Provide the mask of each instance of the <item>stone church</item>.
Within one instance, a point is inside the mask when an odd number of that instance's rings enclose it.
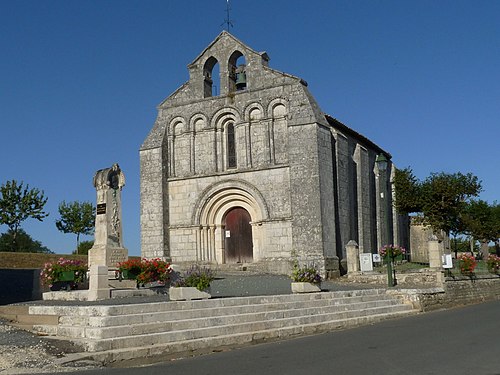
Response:
[[[176,263],[191,262],[206,264],[240,264],[266,272],[288,273],[293,259],[319,267],[323,272],[334,276],[343,271],[347,243],[352,240],[357,242],[361,252],[375,253],[383,243],[403,243],[404,227],[392,208],[391,178],[393,171],[390,154],[368,139],[322,111],[301,78],[270,68],[268,53],[255,51],[224,30],[188,67],[190,79],[159,104],[157,120],[140,149],[141,211],[141,227],[142,257],[160,257]]]

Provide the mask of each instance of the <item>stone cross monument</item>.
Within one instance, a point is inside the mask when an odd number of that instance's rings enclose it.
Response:
[[[97,197],[95,227],[95,238],[93,247],[89,250],[88,263],[90,268],[93,265],[104,265],[110,268],[115,268],[118,262],[122,262],[128,260],[128,251],[123,246],[121,211],[121,190],[125,184],[125,177],[118,164],[114,163],[112,167],[98,170],[95,175],[93,181],[94,186],[97,192]]]

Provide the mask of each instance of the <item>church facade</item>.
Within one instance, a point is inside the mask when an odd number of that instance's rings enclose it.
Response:
[[[189,66],[189,80],[158,105],[158,115],[153,127],[140,149],[141,209],[141,255],[148,258],[159,257],[176,263],[189,262],[220,264],[245,264],[266,272],[287,273],[293,259],[318,266],[324,273],[339,274],[345,257],[345,245],[352,240],[357,241],[361,252],[375,252],[383,243],[404,243],[401,220],[392,209],[390,180],[393,169],[389,153],[321,110],[302,79],[270,68],[268,55],[264,52],[256,52],[224,30]]]

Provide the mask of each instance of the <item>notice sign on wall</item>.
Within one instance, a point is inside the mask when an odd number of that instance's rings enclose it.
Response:
[[[373,271],[372,253],[362,253],[358,256],[360,256],[360,268],[362,272]]]
[[[226,238],[230,238],[231,237],[230,232],[231,231],[227,230],[225,232],[225,236]]]
[[[449,269],[453,268],[452,254],[445,254],[442,256],[442,260],[443,268],[445,269]]]

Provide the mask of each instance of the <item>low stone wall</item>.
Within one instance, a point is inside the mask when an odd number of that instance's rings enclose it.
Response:
[[[500,300],[500,276],[492,276],[482,275],[474,278],[464,277],[446,278],[442,287],[423,289],[398,289],[388,290],[388,293],[398,295],[408,303],[412,303],[414,307],[424,311],[431,311],[494,300]]]
[[[500,277],[496,276],[488,276],[484,275],[473,279],[467,277],[447,278],[444,284],[444,294],[424,294],[421,298],[421,304],[425,311],[435,310],[443,308],[453,307],[462,305],[478,303],[491,300],[500,299]]]
[[[428,270],[429,271],[414,272],[396,273],[397,287],[441,287],[444,280],[442,273]],[[347,279],[346,281],[358,283],[378,285],[387,285],[387,274],[374,272],[372,273],[351,273],[347,274]]]

